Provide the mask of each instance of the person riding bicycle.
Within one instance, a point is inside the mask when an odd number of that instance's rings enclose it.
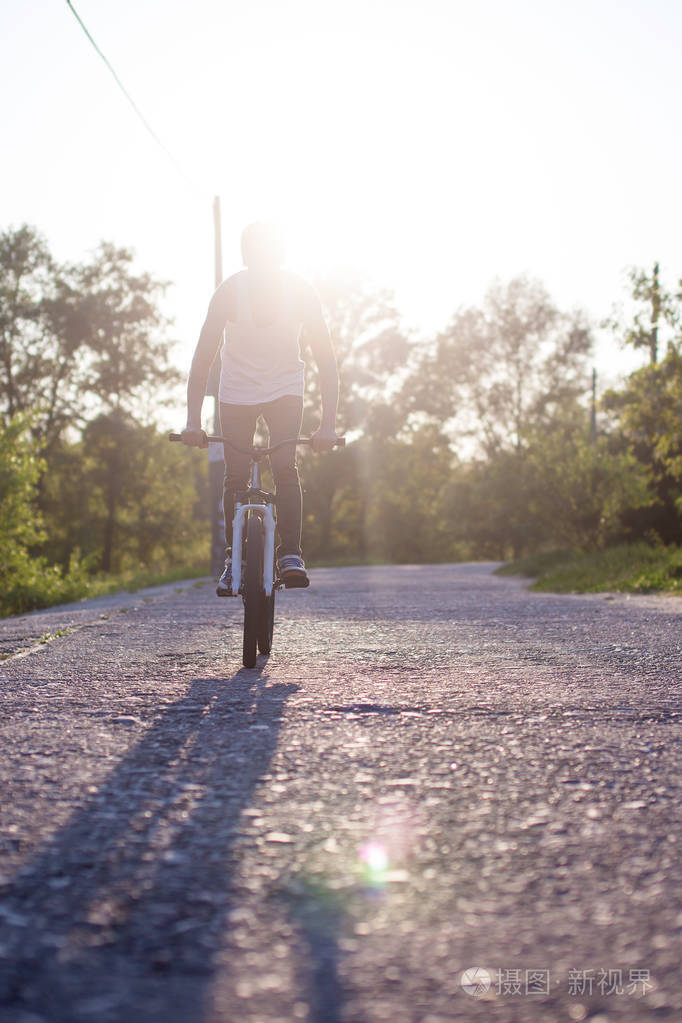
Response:
[[[318,366],[322,406],[320,426],[311,438],[314,451],[330,451],[337,439],[335,427],[339,383],[336,362],[320,300],[313,287],[297,275],[283,269],[284,244],[273,226],[260,222],[247,225],[241,236],[241,253],[246,268],[224,280],[213,294],[191,364],[187,390],[188,422],[180,437],[188,446],[207,447],[207,437],[201,426],[201,409],[209,371],[225,330],[219,390],[221,434],[239,448],[251,448],[258,418],[262,416],[268,428],[271,446],[299,435],[302,421],[305,365],[300,350],[308,346]],[[294,445],[286,445],[270,457],[277,497],[277,523],[280,541],[277,553],[278,573],[286,588],[310,585],[301,552],[302,498]],[[236,492],[248,486],[249,458],[225,445],[224,505],[227,552],[225,567],[215,590],[219,597],[232,594],[231,531],[230,513]]]

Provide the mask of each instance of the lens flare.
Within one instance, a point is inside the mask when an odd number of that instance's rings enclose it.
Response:
[[[386,848],[381,842],[371,841],[361,847],[359,854],[361,860],[365,865],[371,877],[378,880],[387,870],[389,862],[388,853]]]

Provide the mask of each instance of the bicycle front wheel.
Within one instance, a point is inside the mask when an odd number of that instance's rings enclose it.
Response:
[[[263,586],[263,556],[264,540],[262,520],[253,513],[247,521],[244,585],[243,665],[251,669],[256,663],[258,642],[262,627],[261,621],[265,598]]]

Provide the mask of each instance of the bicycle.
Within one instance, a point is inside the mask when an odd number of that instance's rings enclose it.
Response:
[[[244,608],[243,643],[243,665],[249,669],[255,666],[258,652],[265,655],[270,653],[273,640],[275,592],[284,585],[277,575],[275,557],[276,499],[274,495],[261,489],[261,460],[287,444],[312,444],[312,438],[299,437],[282,441],[271,447],[243,449],[221,436],[207,436],[208,443],[223,443],[250,458],[250,477],[247,489],[236,493],[232,526],[232,596],[242,595]],[[170,433],[169,441],[181,442],[181,434]],[[338,438],[334,446],[345,447],[345,438]]]

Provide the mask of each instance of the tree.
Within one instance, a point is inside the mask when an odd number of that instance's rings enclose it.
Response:
[[[679,351],[679,333],[682,316],[682,280],[678,281],[677,291],[673,292],[662,286],[660,278],[660,264],[655,262],[650,276],[641,268],[630,268],[627,272],[630,289],[630,297],[635,304],[631,323],[625,324],[623,311],[615,308],[612,315],[604,321],[603,326],[610,328],[617,338],[636,349],[648,349],[651,366],[659,361],[661,334],[663,329],[668,352]]]
[[[436,426],[426,424],[413,430],[408,439],[391,437],[370,439],[357,449],[362,461],[362,484],[366,499],[364,519],[364,545],[369,557],[399,563],[428,563],[448,560],[454,552],[452,523],[444,515],[443,495],[451,476],[453,457],[446,438]]]
[[[402,326],[393,295],[389,291],[374,288],[365,280],[352,273],[340,273],[315,282],[330,328],[340,376],[339,431],[358,430],[365,432],[372,426],[374,410],[385,405],[397,388],[396,383],[408,363],[411,346]],[[309,380],[308,405],[316,412],[319,405],[319,392],[317,379]]]
[[[0,427],[0,575],[6,580],[27,550],[45,538],[41,519],[33,505],[36,484],[44,465],[27,442],[28,422],[25,417],[17,415],[5,426]]]
[[[356,561],[371,559],[399,562],[428,562],[444,560],[453,555],[451,527],[442,514],[442,494],[449,480],[453,458],[446,439],[433,425],[429,424],[400,437],[375,435],[360,438],[347,448],[323,459],[315,474],[315,481],[322,477],[323,487],[308,488],[307,462],[304,466],[303,478],[306,491],[304,529],[304,545],[307,556],[314,560],[342,559]]]
[[[441,423],[450,422],[453,434],[475,439],[480,449],[488,454],[522,446],[524,432],[533,424],[550,421],[555,412],[587,390],[587,359],[592,347],[591,333],[581,313],[566,314],[559,312],[540,283],[521,276],[504,285],[498,281],[489,290],[481,308],[464,308],[456,313],[447,329],[437,338],[406,385],[414,413],[426,413]]]
[[[474,557],[517,558],[546,548],[569,547],[583,549],[600,547],[623,536],[623,520],[633,509],[647,505],[651,498],[648,473],[629,453],[615,449],[612,438],[602,437],[593,442],[586,411],[578,406],[555,417],[551,424],[533,428],[524,435],[521,450],[500,450],[485,458],[475,459],[457,467],[446,495],[445,504],[452,527],[454,542]]]
[[[87,583],[82,569],[73,558],[66,573],[53,566],[48,566],[45,558],[36,556],[35,549],[45,538],[42,518],[35,505],[35,490],[43,465],[30,436],[30,421],[18,413],[6,424],[0,423],[0,580],[0,617],[78,597],[87,591]]]
[[[398,435],[405,422],[406,414],[397,397],[400,379],[409,360],[411,345],[400,324],[400,318],[391,293],[372,288],[368,282],[352,274],[341,273],[316,282],[330,328],[339,371],[340,393],[337,426],[339,433],[355,432],[365,437],[385,438]],[[338,508],[343,505],[346,519],[356,514],[361,501],[354,472],[354,455],[337,451],[324,459],[302,450],[300,460],[305,496],[305,545],[309,557],[348,556],[361,559],[365,537],[338,518]],[[308,381],[303,432],[309,432],[317,425],[320,403],[318,380],[314,373]]]
[[[654,497],[647,507],[634,508],[626,518],[626,524],[635,538],[655,537],[669,543],[682,541],[682,353],[670,344],[665,358],[659,362],[650,364],[631,374],[622,389],[607,392],[603,399],[605,407],[616,419],[623,449],[629,451],[651,475]]]
[[[451,529],[453,546],[472,559],[487,558],[498,560],[521,556],[534,546],[539,546],[547,540],[532,520],[529,507],[529,488],[527,452],[501,449],[484,457],[473,458],[457,466],[443,495],[443,507]]]
[[[89,262],[71,267],[71,288],[80,320],[84,343],[83,369],[87,392],[105,412],[116,410],[135,415],[140,411],[139,400],[143,392],[152,391],[154,404],[158,406],[167,396],[167,387],[180,382],[180,374],[168,363],[171,345],[160,333],[170,323],[159,311],[158,302],[167,285],[155,280],[147,273],[135,274],[132,269],[134,258],[130,250],[102,242]]]
[[[355,444],[343,449],[337,449],[322,456],[307,454],[301,459],[300,466],[302,486],[304,494],[303,509],[303,546],[307,560],[326,560],[348,556],[354,560],[363,560],[363,551],[359,546],[355,518],[344,501],[350,493],[358,500],[360,491],[356,475],[353,449]],[[339,515],[339,509],[343,504],[345,509]]]
[[[206,490],[207,465],[201,452],[169,444],[166,436],[151,426],[142,426],[120,409],[91,420],[84,430],[82,441],[72,445],[62,444],[53,457],[55,469],[45,480],[46,522],[52,541],[50,553],[64,564],[75,548],[92,562],[93,567],[105,572],[142,568],[167,567],[194,557],[200,560],[199,548],[205,545],[207,524],[205,510],[198,505],[197,490]]]
[[[619,451],[611,439],[605,436],[593,440],[585,411],[577,408],[572,415],[562,418],[558,417],[549,428],[535,429],[527,439],[527,498],[528,518],[536,538],[544,537],[554,545],[584,550],[602,547],[622,537],[624,520],[632,510],[648,506],[651,498],[649,473],[629,451]]]
[[[33,430],[43,452],[48,456],[67,426],[80,426],[104,410],[134,410],[144,389],[153,386],[157,394],[180,378],[168,364],[169,343],[158,335],[168,326],[156,303],[165,286],[146,274],[135,274],[132,269],[133,255],[104,242],[88,261],[80,264],[57,264],[36,229],[25,226],[0,234],[0,412],[6,423],[17,412],[33,411]]]
[[[78,384],[73,366],[74,353],[80,343],[77,330],[53,330],[53,320],[64,284],[62,273],[50,254],[44,240],[31,228],[26,226],[0,235],[0,396],[2,418],[6,425],[18,414],[34,411],[33,428],[41,437],[56,436],[73,417]],[[67,319],[68,305],[63,311],[63,322]],[[35,417],[40,408],[40,419]]]

